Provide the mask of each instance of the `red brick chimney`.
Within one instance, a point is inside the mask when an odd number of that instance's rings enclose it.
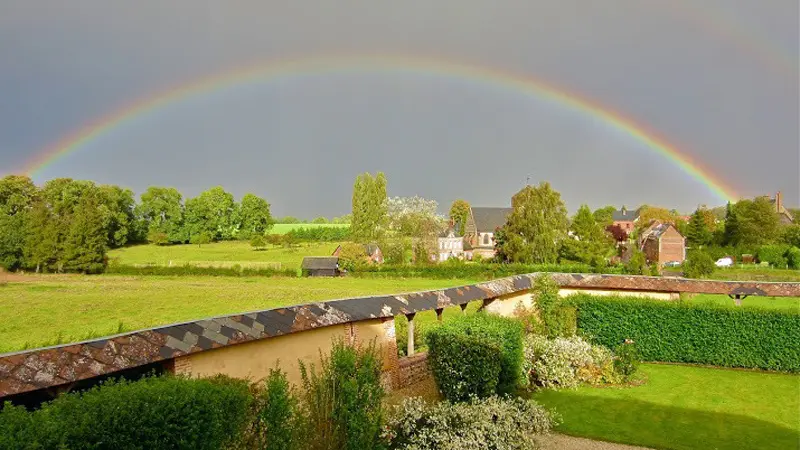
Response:
[[[780,213],[782,210],[782,194],[779,190],[776,194],[775,199],[776,212]]]

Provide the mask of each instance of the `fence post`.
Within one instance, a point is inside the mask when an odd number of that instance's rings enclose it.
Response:
[[[408,337],[407,346],[407,356],[412,356],[414,353],[414,321],[415,313],[411,313],[406,315],[408,322],[407,339]]]

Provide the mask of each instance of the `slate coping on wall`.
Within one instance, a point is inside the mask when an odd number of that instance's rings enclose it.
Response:
[[[526,274],[470,285],[423,292],[335,300],[218,317],[151,328],[93,340],[19,352],[0,354],[0,397],[63,385],[193,353],[326,326],[377,318],[385,318],[493,298],[530,289],[536,274]],[[563,288],[633,291],[668,292],[772,296],[800,296],[800,283],[778,282],[744,282],[615,275],[553,273],[549,275]]]

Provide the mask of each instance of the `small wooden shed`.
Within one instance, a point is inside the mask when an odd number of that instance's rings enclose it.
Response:
[[[333,277],[340,276],[341,272],[339,268],[339,258],[331,256],[332,257],[304,257],[301,268],[304,276],[320,276]]]

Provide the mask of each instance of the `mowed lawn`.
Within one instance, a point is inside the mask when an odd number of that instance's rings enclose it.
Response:
[[[471,284],[469,280],[440,280],[418,279],[301,278],[265,277],[240,278],[236,277],[200,277],[48,276],[42,275],[0,285],[0,352],[4,352],[68,342],[125,331],[214,316],[265,309],[314,301],[383,294],[411,292]]]
[[[142,265],[146,264],[161,265],[182,265],[188,263],[240,263],[244,266],[247,262],[280,263],[281,268],[299,268],[304,256],[330,256],[340,243],[304,243],[292,248],[270,247],[264,250],[254,250],[248,242],[234,241],[207,244],[200,246],[188,244],[184,245],[161,246],[153,245],[139,245],[111,250],[108,254],[110,260],[116,263],[124,265]]]
[[[582,387],[576,390],[556,391],[543,391],[535,394],[534,398],[549,408],[553,408],[563,416],[563,423],[556,431],[576,436],[667,449],[779,449],[786,450],[800,448],[800,375],[783,374],[674,365],[645,364],[640,368],[647,379],[646,384],[637,387],[609,388]]]

